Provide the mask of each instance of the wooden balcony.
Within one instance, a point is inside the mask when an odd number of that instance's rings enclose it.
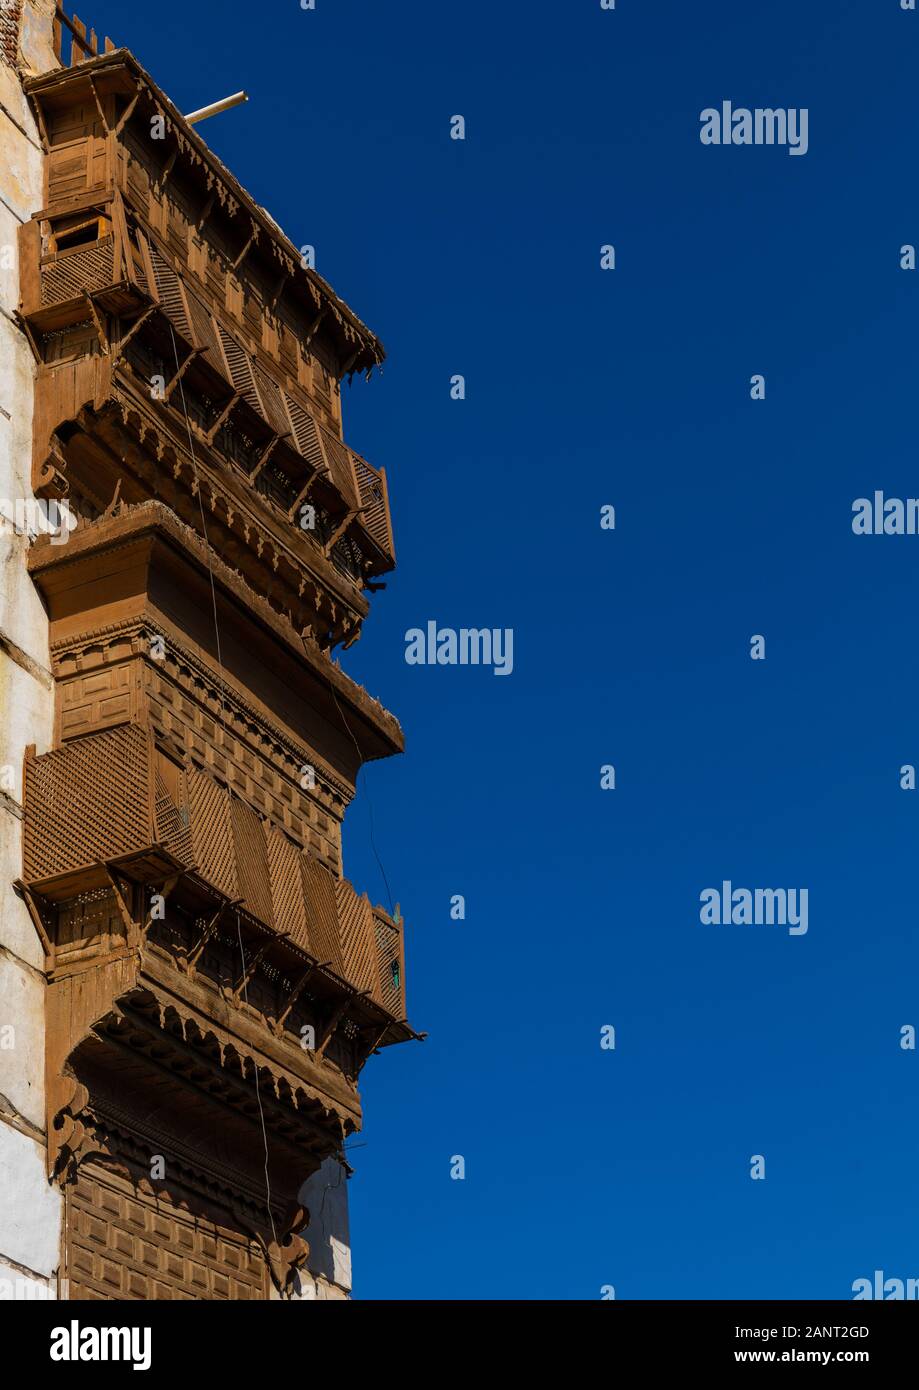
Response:
[[[28,750],[25,768],[23,887],[43,901],[57,905],[123,881],[155,890],[181,879],[199,907],[207,901],[220,915],[229,906],[245,920],[247,933],[313,964],[345,997],[362,999],[381,1020],[405,1020],[404,950],[401,925],[292,842],[283,832],[203,771],[177,763],[157,747],[152,734],[137,724],[125,724],[106,732],[73,740],[60,749],[38,756]]]

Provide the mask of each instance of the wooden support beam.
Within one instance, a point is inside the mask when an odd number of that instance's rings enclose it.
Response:
[[[324,1026],[314,1049],[314,1056],[322,1057],[336,1029],[351,1001],[350,994],[337,1007],[332,1013]]]
[[[88,46],[86,42],[86,25],[74,14],[68,24],[76,41],[72,44],[70,66],[74,66],[83,60],[83,55],[87,50]]]
[[[205,928],[192,950],[186,954],[180,948],[177,954],[177,966],[183,973],[194,975],[197,963],[208,943],[216,932],[227,909],[239,905],[244,899],[228,900],[221,906]]]
[[[110,355],[110,346],[108,337],[105,326],[97,310],[91,293],[87,291],[84,296],[90,311],[91,316],[97,330],[104,355]]]
[[[122,114],[114,128],[115,137],[119,136],[130,119],[135,109],[140,98],[140,90],[131,99]],[[107,39],[106,44],[112,42]]]
[[[283,293],[284,288],[289,278],[289,271],[285,270],[281,273],[269,300],[269,307],[272,311],[275,310]]]
[[[330,555],[334,546],[351,525],[365,510],[362,506],[348,512],[336,529],[335,529],[324,547],[324,552],[326,556]]]
[[[162,167],[159,172],[156,182],[160,192],[164,189],[180,151],[177,143],[167,156]]]
[[[266,447],[255,466],[249,475],[249,482],[253,483],[257,478],[269,460],[277,445],[284,440],[291,437],[291,431],[287,431],[281,434],[274,435],[272,439]]]
[[[257,229],[254,224],[252,230],[242,250],[231,264],[234,271],[239,269],[257,239]]]
[[[314,483],[319,479],[330,478],[330,471],[327,466],[323,466],[315,471],[310,477],[297,496],[288,513],[288,519],[292,521],[294,520],[297,510],[308,495]]]
[[[50,149],[50,142],[44,117],[40,103],[33,100],[31,104],[32,109],[39,131],[40,138],[45,154],[49,153]]]
[[[194,224],[196,231],[200,233],[205,223],[209,217],[214,207],[215,197],[214,193],[210,192],[207,197],[203,206]]]
[[[217,418],[213,426],[207,431],[206,438],[208,445],[212,445],[214,440],[235,406],[241,398],[240,392],[235,392]]]
[[[314,1052],[317,1057],[322,1057],[339,1023],[348,1009],[356,1000],[369,996],[369,991],[359,991],[349,990],[348,994],[333,1011],[323,1027]]]
[[[340,381],[348,374],[359,357],[362,349],[358,347],[342,365],[339,372],[338,379]]]
[[[160,301],[160,297],[155,276],[150,246],[148,239],[142,230],[138,227],[138,238],[144,263],[146,277],[148,285],[148,292],[157,305]]]
[[[328,312],[328,308],[324,305],[320,310],[316,318],[304,337],[303,342],[304,346],[308,347],[312,342],[320,326],[324,320]]]
[[[194,360],[194,359],[203,354],[204,348],[191,348],[189,353],[169,382],[165,389],[164,398],[167,402],[170,399],[172,392]]]
[[[382,1027],[374,1031],[371,1035],[373,1040],[368,1049],[367,1054],[369,1056],[375,1052],[390,1026],[390,1021],[387,1020]]]
[[[114,234],[114,243],[112,281],[117,284],[122,278],[129,279],[133,284],[136,280],[132,266],[129,275],[127,264],[130,260],[130,249],[128,245],[127,225],[124,216],[120,189],[115,185],[111,211],[111,217]],[[109,140],[106,145],[110,146],[114,142]],[[107,160],[111,151],[107,150]]]
[[[239,1003],[243,994],[254,975],[258,965],[268,950],[279,943],[289,939],[289,933],[278,933],[271,936],[262,944],[247,964],[239,979],[230,992],[230,997],[235,1004]]]
[[[107,135],[111,133],[111,129],[103,106],[100,100],[94,79],[90,74],[89,81],[97,110],[105,131]],[[95,36],[93,32],[93,40]]]
[[[37,895],[32,892],[21,880],[17,880],[12,886],[25,903],[31,919],[42,943],[45,954],[47,967],[49,971],[54,968],[55,954],[55,946],[49,931],[42,917]]]
[[[170,896],[182,875],[180,873],[176,873],[166,880],[160,886],[158,895],[166,899]],[[161,920],[152,918],[152,907],[148,912],[140,931],[141,940],[145,941],[154,920]]]
[[[14,311],[13,318],[22,331],[28,342],[34,357],[37,364],[43,364],[43,358],[38,344],[27,319],[22,316],[18,311]]]
[[[323,962],[315,962],[309,965],[296,982],[289,993],[285,1007],[275,1023],[276,1032],[280,1033],[296,1001],[309,980],[316,971],[326,968],[331,964],[330,960]]]
[[[156,311],[156,306],[150,306],[140,315],[123,338],[117,343],[113,357],[112,368],[116,367],[128,344],[139,330],[151,317]]]
[[[125,936],[126,944],[130,947],[136,944],[140,936],[140,928],[124,895],[124,886],[110,866],[107,863],[104,867],[106,875],[112,887],[121,918],[125,928]]]

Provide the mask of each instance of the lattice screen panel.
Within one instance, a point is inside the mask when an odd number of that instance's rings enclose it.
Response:
[[[307,923],[306,905],[300,863],[300,849],[278,829],[265,823],[265,832],[275,926],[278,931],[289,933],[295,944],[315,954]]]
[[[229,792],[204,773],[194,770],[187,773],[187,781],[194,859],[200,874],[229,898],[235,899],[240,897],[235,848],[232,828]]]
[[[237,865],[237,873],[240,896],[245,897],[247,909],[267,925],[274,925],[274,914],[266,842],[261,821],[257,814],[237,797],[231,800],[231,821]]]
[[[189,324],[181,282],[173,269],[155,247],[151,246],[151,257],[162,309],[186,343],[191,344],[193,337]]]
[[[405,986],[402,977],[402,961],[401,938],[399,931],[374,913],[374,919],[380,986],[380,999],[386,1009],[397,1018],[402,1019],[406,1016],[405,1001]]]
[[[347,880],[339,879],[336,883],[336,891],[341,942],[346,978],[363,990],[369,990],[373,998],[380,1002],[379,976],[376,959],[376,945],[371,906],[366,897],[358,895]]]
[[[359,496],[348,449],[328,430],[320,428],[321,439],[327,462],[331,472],[333,482],[351,509],[357,508],[360,504]]]
[[[41,880],[124,855],[152,844],[155,840],[151,746],[147,734],[137,725],[126,725],[101,734],[73,740],[63,748],[25,761],[24,876],[27,881]]]
[[[340,944],[335,884],[336,880],[323,866],[306,854],[301,854],[300,859],[307,913],[308,927],[314,952],[322,961],[330,961],[337,973],[344,974],[344,964]]]
[[[79,297],[87,291],[99,290],[111,284],[113,276],[113,237],[108,237],[83,248],[65,253],[41,268],[41,297],[43,305],[55,304]]]
[[[360,490],[361,504],[364,509],[362,524],[381,550],[392,559],[394,550],[388,505],[382,476],[365,460],[359,455],[352,453],[352,459]]]

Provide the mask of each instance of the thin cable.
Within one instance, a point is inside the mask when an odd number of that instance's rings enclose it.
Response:
[[[270,1203],[270,1188],[269,1159],[267,1133],[262,1104],[258,1084],[258,1069],[256,1065],[255,1082],[256,1096],[262,1128],[264,1147],[264,1168],[266,1188],[268,1195],[268,1211],[274,1243],[278,1244],[277,1235]],[[236,911],[237,933],[244,973],[243,978],[243,997],[248,1010],[248,1000],[247,983],[245,973],[245,954],[241,934],[240,915],[237,907]]]
[[[229,733],[226,722],[225,701],[225,681],[213,569],[193,438],[184,392],[175,336],[170,321],[169,326],[178,377],[178,382],[194,475],[206,552],[211,593],[217,658],[220,675],[220,698],[221,720],[225,734]],[[271,1190],[269,1168],[269,1149],[267,1131],[259,1088],[258,1065],[255,1070],[255,1089],[261,1124],[263,1141],[267,1207],[274,1243],[278,1244],[271,1203]],[[244,997],[248,1008],[245,954],[242,941],[239,911],[236,909],[237,929],[242,964]]]

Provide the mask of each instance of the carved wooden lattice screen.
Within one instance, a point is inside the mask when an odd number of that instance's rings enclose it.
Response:
[[[85,293],[103,289],[113,282],[113,238],[107,237],[85,248],[61,255],[42,267],[41,278],[41,295],[43,304],[55,304],[80,296]]]

